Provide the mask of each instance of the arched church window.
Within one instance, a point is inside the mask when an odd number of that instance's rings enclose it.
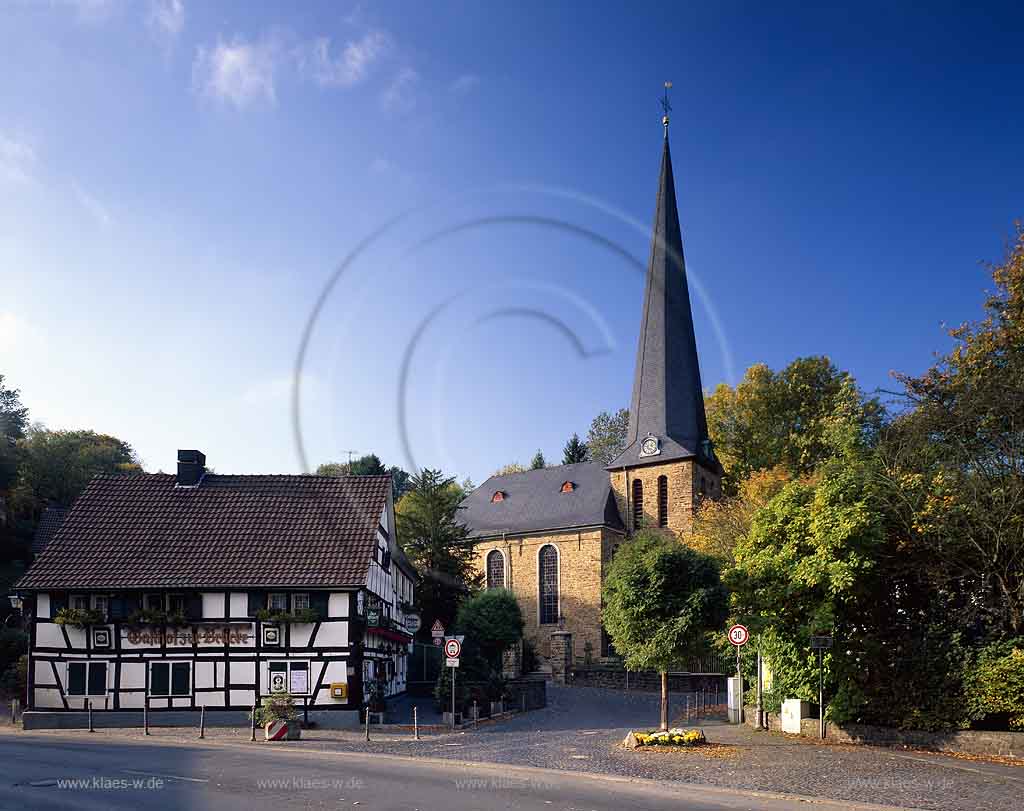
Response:
[[[488,552],[486,564],[487,588],[505,588],[505,575],[504,556],[501,551],[496,549]]]
[[[639,479],[635,479],[632,484],[633,514],[633,526],[634,530],[642,528],[643,523],[643,516],[644,512],[643,501],[643,484]]]
[[[559,570],[558,551],[555,546],[549,544],[542,547],[538,552],[540,624],[557,624],[559,616]]]
[[[668,483],[667,476],[663,475],[658,477],[658,526],[664,528],[668,526]]]

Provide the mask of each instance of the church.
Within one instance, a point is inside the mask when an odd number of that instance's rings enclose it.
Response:
[[[571,464],[491,477],[466,498],[462,518],[476,544],[476,564],[488,588],[506,587],[516,595],[524,615],[526,634],[542,658],[552,655],[552,633],[570,631],[573,650],[564,652],[569,661],[596,661],[610,652],[601,619],[601,583],[619,544],[640,527],[662,528],[681,536],[690,530],[694,512],[702,498],[720,496],[722,470],[709,441],[673,176],[666,114],[664,139],[625,450],[607,467],[592,463]]]

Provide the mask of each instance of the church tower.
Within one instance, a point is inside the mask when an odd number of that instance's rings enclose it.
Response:
[[[664,528],[681,534],[691,530],[693,514],[701,498],[720,495],[722,467],[715,457],[708,436],[696,342],[682,246],[668,136],[668,117],[666,108],[664,141],[649,262],[647,273],[626,448],[607,468],[623,519],[629,532],[642,528]]]

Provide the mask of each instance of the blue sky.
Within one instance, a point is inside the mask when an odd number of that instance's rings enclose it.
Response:
[[[220,472],[287,472],[300,470],[290,400],[300,342],[319,298],[346,256],[372,236],[324,298],[300,373],[302,444],[310,464],[373,450],[391,464],[436,466],[478,482],[507,461],[527,462],[537,447],[555,462],[569,433],[584,433],[596,412],[628,404],[647,250],[662,135],[658,100],[664,79],[673,80],[671,141],[684,235],[705,387],[733,381],[755,361],[778,368],[799,355],[826,353],[870,390],[891,385],[889,370],[921,371],[946,345],[940,326],[978,316],[987,279],[980,260],[999,260],[1014,219],[1024,215],[1022,16],[1011,4],[970,11],[960,4],[861,4],[824,8],[746,3],[640,5],[337,3],[290,4],[16,0],[5,4],[0,43],[0,371],[20,390],[35,419],[55,428],[89,427],[128,439],[151,470],[172,468],[178,447],[200,447]]]

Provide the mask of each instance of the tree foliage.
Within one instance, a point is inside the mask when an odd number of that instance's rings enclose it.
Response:
[[[523,616],[515,596],[507,589],[487,589],[466,600],[459,608],[455,624],[458,633],[465,635],[464,654],[469,657],[479,655],[492,671],[501,671],[502,654],[521,639],[524,626]]]
[[[580,463],[589,461],[589,451],[586,443],[580,440],[578,434],[574,433],[563,448],[563,465]]]
[[[616,650],[623,655],[627,667],[637,670],[653,670],[664,672],[683,664],[685,660],[706,650],[706,634],[721,627],[727,615],[728,597],[720,579],[717,566],[711,558],[686,547],[667,535],[652,531],[641,531],[620,547],[611,563],[602,588],[603,622]]]
[[[778,373],[761,363],[750,367],[735,389],[723,383],[705,401],[709,432],[717,455],[727,471],[722,487],[729,495],[738,492],[739,484],[753,472],[780,467],[794,477],[809,474],[845,445],[854,442],[873,445],[883,422],[884,410],[876,398],[866,398],[858,389],[851,374],[838,370],[826,356],[798,358]]]
[[[396,506],[397,535],[400,543],[419,573],[420,581],[416,590],[416,602],[423,615],[424,633],[429,633],[430,627],[437,618],[446,626],[450,626],[463,599],[480,585],[480,575],[475,571],[473,542],[468,538],[468,529],[459,520],[460,503],[465,495],[452,477],[446,477],[438,470],[425,469],[411,478],[411,488]]]
[[[542,469],[546,467],[546,461],[542,452],[539,448],[531,461],[530,468],[532,470]]]
[[[597,463],[607,466],[618,457],[625,448],[630,415],[628,409],[621,409],[613,414],[603,411],[594,418],[589,429],[586,442],[591,460]]]
[[[495,471],[491,476],[502,476],[517,473],[525,472],[527,469],[517,462],[513,462],[508,464],[507,464]]]
[[[4,375],[0,374],[0,510],[3,510],[3,495],[11,486],[15,479],[18,465],[17,441],[23,437],[28,423],[28,409],[20,402],[20,392],[16,389],[6,388]],[[4,515],[0,513],[0,524],[4,523]]]
[[[411,475],[401,467],[395,466],[386,467],[376,454],[371,453],[345,463],[332,462],[320,464],[315,471],[315,475],[337,477],[351,475],[356,476],[379,475],[389,474],[392,478],[392,484],[393,498],[396,503],[410,488]]]

